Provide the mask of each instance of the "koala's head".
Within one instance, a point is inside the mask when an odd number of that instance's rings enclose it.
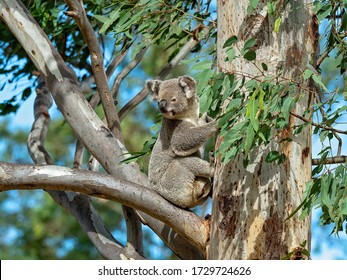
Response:
[[[195,86],[196,88],[196,83],[194,79],[188,76],[183,76],[181,77],[164,81],[156,80],[150,80],[145,83],[152,95],[153,100],[157,101],[160,110],[163,116],[168,119],[178,119],[197,118],[199,113],[199,99],[196,93]]]

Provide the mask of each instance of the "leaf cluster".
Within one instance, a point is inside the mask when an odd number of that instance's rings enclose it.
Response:
[[[273,75],[267,74],[268,66],[264,63],[262,63],[259,77],[251,77],[244,73],[235,73],[221,72],[217,73],[215,68],[209,60],[203,60],[193,66],[193,70],[199,70],[197,77],[199,80],[198,91],[201,98],[201,112],[207,111],[213,117],[217,117],[220,129],[220,136],[223,140],[216,152],[217,155],[221,155],[222,163],[227,163],[241,153],[245,155],[245,165],[249,159],[251,149],[262,144],[268,144],[274,137],[278,137],[280,132],[288,128],[290,119],[290,111],[303,93],[299,90],[296,82],[285,80],[280,73]],[[227,55],[226,60],[232,62],[237,59],[244,59],[252,62],[256,59],[255,40],[252,38],[245,42],[242,48],[239,50],[234,46],[238,41],[237,36],[233,36],[225,42],[224,47]],[[279,164],[285,160],[285,156],[275,151],[271,151],[266,160],[269,162],[277,161]],[[291,139],[280,137],[278,141],[291,141]],[[297,127],[296,133],[300,133],[302,127]]]
[[[336,234],[343,230],[347,233],[347,229],[346,224],[343,229],[343,223],[347,220],[347,179],[346,164],[339,164],[334,171],[328,171],[313,179],[307,183],[307,187],[305,193],[304,200],[302,204],[302,211],[300,217],[305,218],[310,212],[312,208],[317,207],[321,208],[322,212],[320,219],[322,225],[334,224],[333,233]],[[317,169],[313,171],[316,173]]]
[[[206,3],[198,1],[172,1],[156,0],[152,1],[146,0],[141,0],[137,1],[114,1],[109,7],[110,13],[101,15],[95,14],[94,17],[103,24],[99,32],[102,34],[110,34],[116,39],[116,43],[128,47],[133,44],[131,56],[133,58],[138,54],[141,49],[146,47],[151,44],[168,47],[178,44],[178,48],[171,54],[171,57],[175,55],[184,44],[192,35],[193,33],[198,31],[205,25],[210,14],[208,9],[209,1]]]
[[[319,22],[324,22],[326,27],[322,35],[326,42],[324,47],[325,51],[329,54],[332,50],[336,50],[336,56],[341,57],[341,61],[337,68],[339,68],[341,74],[345,73],[347,69],[347,45],[345,39],[347,35],[347,15],[346,11],[347,5],[347,0],[333,0],[331,1],[314,1],[314,11],[316,15]]]

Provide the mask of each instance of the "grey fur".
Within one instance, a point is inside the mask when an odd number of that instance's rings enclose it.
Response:
[[[213,175],[213,170],[208,162],[202,159],[200,149],[207,140],[216,130],[216,121],[205,114],[199,119],[199,99],[195,90],[196,83],[194,79],[188,76],[184,76],[179,78],[163,81],[155,80],[147,81],[146,84],[151,93],[154,100],[158,101],[159,107],[163,117],[161,128],[158,138],[151,155],[149,166],[149,185],[161,195],[172,203],[183,208],[190,208],[203,203],[207,198],[211,189],[210,179]]]

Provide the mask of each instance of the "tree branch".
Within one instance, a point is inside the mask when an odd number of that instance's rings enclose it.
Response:
[[[94,77],[96,82],[98,91],[105,114],[108,126],[113,133],[120,142],[125,143],[121,132],[120,122],[116,110],[114,101],[109,89],[108,82],[105,70],[103,57],[100,46],[93,29],[87,17],[82,0],[65,0],[73,13],[71,14],[75,20],[84,37],[89,49],[91,58]],[[142,240],[140,243],[137,238],[131,239],[130,237],[138,236],[142,237],[141,221],[134,215],[133,210],[127,207],[123,207],[123,211],[128,219],[126,219],[127,224],[128,234],[132,229],[134,232],[128,236],[128,240],[127,243],[134,243],[129,247],[133,248],[140,245],[141,247],[135,249],[142,253]],[[132,216],[132,219],[128,218]]]
[[[26,190],[41,189],[65,191],[71,191],[118,202],[129,207],[137,209],[146,213],[160,220],[168,225],[181,235],[189,240],[198,248],[202,250],[205,248],[208,237],[207,233],[208,229],[205,220],[200,218],[192,212],[177,208],[154,191],[137,184],[127,181],[118,179],[110,175],[97,172],[82,170],[77,170],[69,168],[49,165],[37,166],[0,162],[0,190],[4,191],[17,189]]]
[[[108,84],[104,67],[104,62],[103,57],[99,43],[96,37],[93,29],[87,17],[83,4],[82,0],[65,0],[71,11],[65,13],[69,16],[72,16],[75,20],[89,48],[92,65],[93,72],[102,104],[103,106],[108,125],[110,129],[119,140],[123,139],[120,127],[118,116],[116,112],[115,105],[111,94],[109,89]]]
[[[299,119],[307,123],[310,123],[315,126],[321,128],[325,130],[331,131],[336,133],[345,134],[347,135],[347,131],[336,129],[329,126],[322,125],[309,120],[299,115],[292,112],[290,112],[290,114]]]
[[[312,165],[317,165],[321,164],[321,163],[325,165],[328,164],[339,164],[346,163],[347,159],[347,156],[341,155],[343,156],[328,157],[323,160],[319,158],[312,159]]]
[[[316,69],[318,69],[319,68],[321,64],[324,60],[334,48],[334,46],[330,46],[324,53],[320,55],[320,56],[317,60],[316,65]]]
[[[125,67],[122,70],[117,76],[112,87],[111,93],[113,98],[116,99],[116,98],[118,94],[120,85],[123,80],[138,64],[142,59],[144,55],[148,49],[149,46],[147,46],[140,50],[140,51],[132,61]]]
[[[74,216],[85,231],[92,242],[103,257],[107,259],[121,259],[121,254],[129,258],[144,259],[138,254],[131,248],[124,248],[112,235],[107,229],[94,208],[91,203],[91,199],[87,195],[72,193],[68,193],[61,191],[48,190],[49,195],[60,205]],[[54,161],[44,147],[44,143],[50,122],[49,109],[52,105],[52,98],[45,86],[44,80],[40,76],[38,79],[38,85],[36,89],[37,95],[34,104],[34,111],[35,119],[27,140],[29,153],[35,163],[53,165]]]
[[[130,45],[131,44],[127,45],[127,39],[125,39],[125,43],[123,47],[119,53],[117,54],[108,66],[106,71],[106,75],[108,79],[110,78],[115,70],[123,60],[126,56],[129,50]]]

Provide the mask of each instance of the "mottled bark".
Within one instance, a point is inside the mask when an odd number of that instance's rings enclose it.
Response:
[[[305,184],[311,177],[311,129],[308,125],[299,135],[292,135],[292,129],[294,125],[301,124],[303,120],[290,116],[290,127],[273,140],[267,148],[263,147],[256,148],[252,153],[249,165],[244,169],[242,155],[223,166],[217,158],[214,187],[211,236],[209,251],[209,259],[279,259],[285,256],[306,239],[309,247],[310,241],[310,222],[308,217],[301,222],[296,215],[285,223],[286,217],[301,203]],[[268,14],[266,3],[262,3],[254,13],[248,16],[246,11],[249,4],[248,0],[239,1],[218,1],[218,70],[223,71],[244,74],[248,76],[259,76],[260,72],[253,64],[241,59],[235,61],[231,64],[225,61],[225,52],[222,48],[225,41],[233,35],[238,36],[240,48],[250,38],[256,38],[257,65],[261,68],[262,62],[268,65],[269,73],[275,73],[278,69],[283,68],[283,75],[289,78],[298,78],[309,63],[315,66],[314,59],[317,41],[317,24],[311,10],[312,6],[310,1],[290,1],[282,15],[282,23],[278,32],[274,32],[275,17]],[[270,150],[275,150],[285,154],[287,158],[284,164],[266,163],[265,158]],[[308,92],[297,103],[293,109],[294,113],[301,115],[309,106],[310,98]],[[292,142],[279,142],[286,137],[292,138]],[[217,148],[223,139],[217,138]]]

